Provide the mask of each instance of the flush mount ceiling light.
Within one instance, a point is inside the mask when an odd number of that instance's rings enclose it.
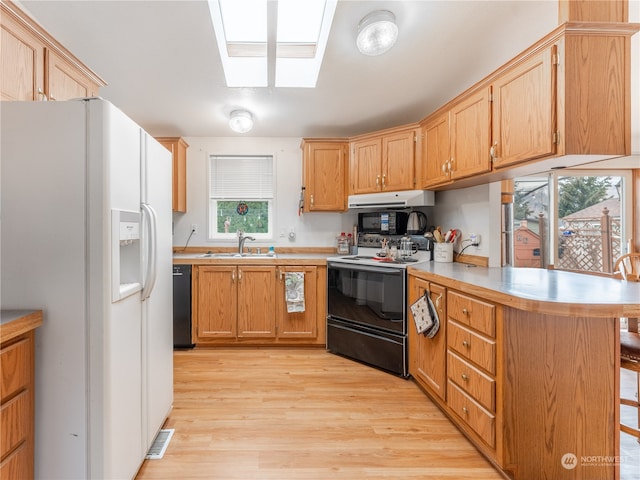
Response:
[[[251,130],[253,126],[253,121],[251,113],[245,110],[235,110],[230,113],[229,125],[232,130],[238,133],[245,133]]]
[[[372,12],[363,18],[358,26],[357,45],[360,52],[365,55],[372,56],[380,55],[386,52],[395,44],[398,34],[398,29],[395,20],[395,16],[392,12],[384,10],[381,10]]]

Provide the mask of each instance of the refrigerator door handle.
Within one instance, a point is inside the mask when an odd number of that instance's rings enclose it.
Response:
[[[147,255],[146,276],[142,291],[142,300],[144,301],[150,296],[155,284],[157,272],[156,262],[157,263],[156,255],[157,251],[157,215],[154,209],[149,204],[141,203],[141,209],[144,215],[148,218],[146,223],[148,231]]]

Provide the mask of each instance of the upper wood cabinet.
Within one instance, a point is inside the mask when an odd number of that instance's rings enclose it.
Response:
[[[319,211],[345,211],[347,207],[347,183],[348,143],[344,140],[316,140],[304,139],[301,146],[303,153],[304,211],[312,212]]]
[[[0,48],[0,76],[1,100],[28,101],[42,100],[45,94],[44,75],[45,53],[45,45],[36,35],[16,19],[5,13],[5,5],[0,3],[0,10],[2,14],[0,18],[1,39]]]
[[[631,154],[630,133],[630,36],[639,30],[637,24],[601,23],[565,23],[525,51],[421,122],[423,159],[420,168],[420,186],[450,188],[476,185],[519,175],[525,175],[560,167],[568,167],[615,156],[622,156]],[[447,131],[449,136],[449,153],[446,146]]]
[[[66,100],[76,98],[83,98],[96,96],[99,90],[99,86],[61,56],[48,48],[46,55],[46,90],[49,100]]]
[[[417,128],[409,128],[352,141],[349,172],[350,194],[374,193],[384,191],[410,190],[415,188],[415,159]]]
[[[489,152],[491,129],[490,88],[482,88],[454,106],[450,111],[451,129],[451,151],[452,157],[449,164],[450,176],[452,180],[486,172],[491,169],[491,164]]]
[[[492,125],[493,129],[491,153],[494,169],[512,165],[524,161],[556,154],[556,143],[557,139],[555,98],[556,90],[556,74],[554,61],[557,57],[557,49],[555,45],[532,56],[506,72],[495,80],[492,85],[493,100],[492,105]]]
[[[450,133],[450,113],[447,111],[435,117],[423,125],[422,130],[422,165],[419,183],[420,188],[426,188],[436,185],[447,183],[450,179],[451,164]]]
[[[40,100],[63,100],[97,95],[100,87],[107,84],[81,62],[12,2],[2,1],[0,5],[0,23],[1,37],[0,74],[1,100],[35,101]]]
[[[172,208],[174,212],[179,212],[183,213],[187,211],[187,149],[189,145],[181,137],[156,137],[156,140],[160,143],[172,153],[173,164],[172,185]]]

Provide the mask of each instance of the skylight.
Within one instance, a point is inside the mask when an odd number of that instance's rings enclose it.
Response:
[[[278,0],[276,4],[273,0],[208,0],[218,46],[228,87],[267,87],[269,79],[269,64],[275,66],[275,87],[294,87],[313,88],[316,84],[337,2],[337,0]],[[269,58],[269,38],[276,38],[275,59]],[[277,5],[277,15],[272,15],[273,19],[268,16],[268,5]]]

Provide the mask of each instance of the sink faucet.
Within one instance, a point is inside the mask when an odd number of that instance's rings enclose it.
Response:
[[[246,240],[256,241],[255,240],[255,238],[250,236],[245,236],[243,231],[239,230],[238,233],[238,242],[239,240],[238,247],[238,253],[241,254],[243,253],[244,244]]]

